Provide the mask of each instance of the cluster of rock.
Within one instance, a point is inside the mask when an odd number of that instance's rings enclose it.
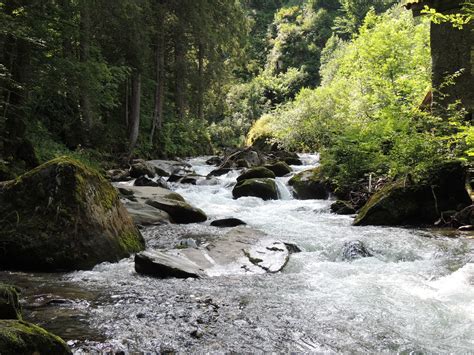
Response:
[[[23,321],[20,303],[18,293],[16,288],[8,285],[0,284],[0,354],[72,354],[66,343],[59,337],[50,333],[44,329],[36,325]]]

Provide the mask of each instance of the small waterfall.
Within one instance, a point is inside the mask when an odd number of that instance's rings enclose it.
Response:
[[[278,196],[280,200],[289,200],[293,199],[292,193],[291,193],[286,184],[279,179],[275,179],[275,180],[277,187]]]

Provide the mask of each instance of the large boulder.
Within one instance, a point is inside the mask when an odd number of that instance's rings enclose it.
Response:
[[[0,320],[0,354],[4,355],[23,354],[72,354],[66,343],[60,338],[48,332],[44,329],[33,324],[18,320]]]
[[[21,308],[19,302],[18,294],[16,289],[12,286],[0,284],[0,319],[16,319],[21,320]]]
[[[450,161],[436,166],[428,173],[427,177],[415,184],[403,179],[388,185],[374,195],[370,199],[360,211],[355,220],[353,225],[430,225],[440,218],[444,211],[457,211],[471,204],[472,202],[465,188],[466,170],[462,163],[457,161]]]
[[[191,223],[199,223],[207,220],[207,216],[202,210],[192,206],[180,195],[176,193],[166,189],[158,187],[149,187],[123,186],[118,189],[124,200],[131,201],[125,203],[125,207],[130,208],[129,211],[132,216],[138,220],[144,218],[147,220],[147,224],[160,224],[165,221],[167,215],[170,221],[174,223],[184,224]],[[150,208],[165,212],[166,215],[154,213]],[[156,223],[153,223],[153,214],[157,218]]]
[[[275,178],[275,174],[270,170],[265,167],[255,167],[247,170],[237,177],[238,182],[249,179],[262,178],[268,178],[273,179]]]
[[[272,200],[278,199],[278,193],[276,184],[273,179],[265,178],[267,179],[250,179],[242,180],[236,184],[232,192],[234,198],[239,199],[237,198],[248,196],[258,197],[264,200]]]
[[[4,184],[0,194],[0,239],[2,243],[0,250],[0,267],[11,269],[52,271],[63,270],[89,269],[104,261],[114,262],[144,249],[144,240],[121,202],[113,186],[98,173],[78,162],[66,157],[61,157],[44,164],[10,182]]]
[[[324,180],[321,175],[320,168],[316,168],[308,170],[302,171],[291,178],[288,183],[293,189],[295,198],[304,200],[307,199],[328,199],[330,192],[328,185]]]
[[[281,161],[279,161],[273,164],[265,165],[265,169],[266,168],[272,171],[275,175],[275,176],[280,177],[284,176],[292,172],[292,170],[290,166],[286,163]]]

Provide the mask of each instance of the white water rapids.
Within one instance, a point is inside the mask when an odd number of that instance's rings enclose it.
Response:
[[[174,185],[174,189],[195,206],[204,210],[210,219],[201,225],[165,226],[149,228],[143,232],[150,246],[165,247],[175,246],[180,238],[197,239],[210,233],[219,234],[223,231],[208,225],[210,220],[231,217],[242,219],[251,227],[299,246],[304,251],[293,255],[282,273],[251,276],[225,276],[198,280],[158,279],[136,275],[131,258],[116,264],[101,264],[93,270],[64,274],[60,282],[92,292],[97,295],[85,310],[88,327],[101,336],[100,342],[78,341],[75,352],[80,353],[88,349],[157,352],[264,352],[423,353],[472,353],[474,349],[474,240],[463,236],[451,238],[438,231],[380,227],[355,227],[351,225],[353,217],[336,215],[329,212],[330,201],[293,199],[286,185],[288,178],[278,178],[281,200],[265,201],[251,197],[232,199],[231,188],[239,172],[232,172],[217,179],[214,185]],[[342,259],[341,251],[345,241],[362,241],[374,256],[348,262]],[[205,157],[189,160],[198,174],[206,175],[214,168],[204,164]],[[307,166],[293,168],[299,170],[306,169],[317,163],[317,156],[307,155],[302,157]]]

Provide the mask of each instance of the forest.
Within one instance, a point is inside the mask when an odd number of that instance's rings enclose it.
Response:
[[[0,0],[0,354],[259,353],[471,353],[473,344],[474,253],[474,1],[465,0]]]
[[[295,151],[318,151],[323,153],[326,171],[338,182],[357,179],[369,172],[393,176],[424,171],[431,163],[447,158],[467,158],[473,154],[473,131],[465,107],[455,100],[436,110],[424,110],[421,103],[431,88],[431,66],[429,36],[429,18],[416,19],[395,0],[227,1],[117,1],[112,4],[104,1],[13,1],[0,2],[2,29],[0,44],[2,51],[1,66],[0,125],[2,136],[0,147],[2,174],[13,175],[59,155],[68,154],[93,163],[126,161],[133,158],[181,157],[215,153],[247,144],[271,142]],[[472,3],[466,5],[464,17],[458,19],[462,25],[472,8]],[[455,72],[445,82],[455,81]]]

